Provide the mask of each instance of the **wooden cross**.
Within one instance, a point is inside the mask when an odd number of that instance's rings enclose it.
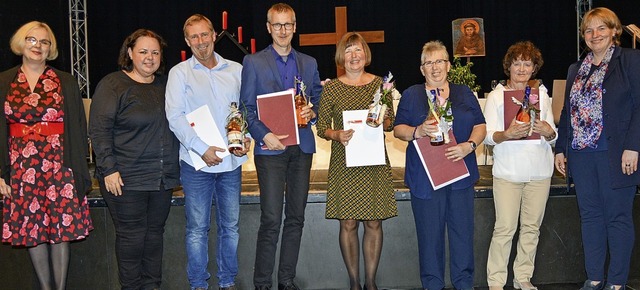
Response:
[[[347,7],[335,7],[335,23],[336,31],[327,33],[300,34],[299,37],[300,46],[329,45],[337,45],[342,36],[347,33]],[[383,29],[378,31],[358,31],[368,43],[384,43],[384,33]],[[337,67],[337,76],[344,74],[344,70]]]

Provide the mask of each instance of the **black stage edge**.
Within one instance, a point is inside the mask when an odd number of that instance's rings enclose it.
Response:
[[[567,192],[562,176],[555,176],[552,182],[551,193],[541,231],[535,274],[532,282],[537,285],[567,284],[578,285],[585,279],[580,231],[579,215],[575,195]],[[302,289],[348,289],[348,279],[338,245],[338,221],[324,219],[325,207],[326,171],[312,171],[312,188],[306,213],[306,220],[296,281]],[[119,289],[116,261],[114,251],[114,229],[109,213],[95,189],[91,196],[91,214],[95,229],[85,241],[72,243],[71,258],[67,289]],[[402,186],[402,169],[394,169],[394,181],[398,203],[399,216],[383,222],[385,238],[377,281],[380,288],[403,289],[416,289],[420,287],[415,231],[408,190]],[[260,209],[254,173],[244,173],[243,192],[241,204],[239,259],[240,272],[237,278],[238,289],[253,289],[252,276],[257,231],[259,225]],[[186,263],[184,244],[185,223],[183,201],[180,191],[176,191],[166,228],[165,241],[163,289],[189,289],[184,267]],[[481,166],[481,178],[476,187],[475,212],[475,287],[486,287],[486,259],[494,221],[494,210],[491,187],[491,167]],[[26,249],[15,249],[3,244],[0,248],[0,289],[39,289]],[[633,289],[640,289],[640,243],[636,242],[632,258],[630,284]],[[210,270],[213,275],[210,281],[211,289],[216,289],[215,267],[215,229],[210,234]],[[634,220],[636,227],[636,241],[640,236],[640,197],[634,200]],[[510,274],[508,281],[514,279]],[[215,223],[212,219],[212,229]]]

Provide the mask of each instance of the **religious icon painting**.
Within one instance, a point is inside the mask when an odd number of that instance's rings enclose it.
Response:
[[[452,35],[454,52],[454,56],[459,57],[485,56],[485,39],[484,26],[482,18],[460,18],[452,21]]]

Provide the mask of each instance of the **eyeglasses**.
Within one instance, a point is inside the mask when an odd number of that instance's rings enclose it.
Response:
[[[292,30],[295,23],[270,23],[271,27],[276,30],[281,30],[282,26],[283,28],[284,26],[285,30]]]
[[[438,59],[434,61],[426,61],[421,64],[421,65],[427,67],[425,68],[429,68],[433,66],[434,64],[440,66],[445,63],[449,61],[445,59]]]
[[[51,45],[51,41],[46,39],[37,40],[36,38],[32,36],[25,37],[25,43],[32,45],[30,46],[35,46],[38,42],[43,46],[49,46]]]

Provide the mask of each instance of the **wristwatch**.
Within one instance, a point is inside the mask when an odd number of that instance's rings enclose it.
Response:
[[[475,151],[477,147],[477,145],[474,141],[468,140],[470,141],[466,141],[471,144],[471,147],[472,151]]]

